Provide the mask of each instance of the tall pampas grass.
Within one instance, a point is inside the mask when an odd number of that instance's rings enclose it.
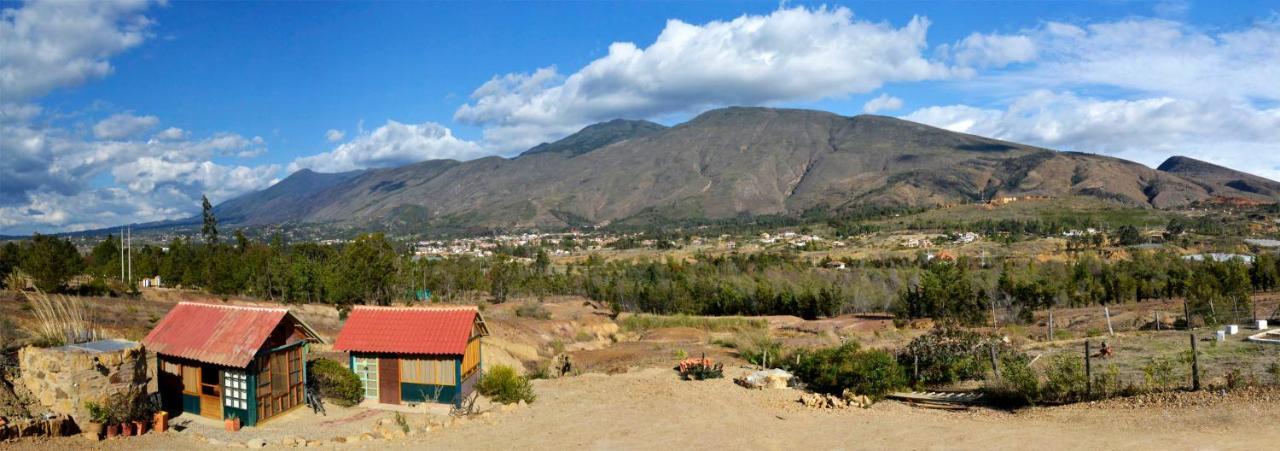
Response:
[[[97,340],[101,335],[94,317],[81,298],[62,295],[49,295],[41,291],[37,291],[24,293],[35,319],[27,328],[31,335],[41,344],[49,346],[58,346]]]

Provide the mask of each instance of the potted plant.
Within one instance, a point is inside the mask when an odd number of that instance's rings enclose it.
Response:
[[[241,426],[241,422],[236,414],[232,413],[231,415],[224,420],[225,430],[231,432],[236,432],[240,430]]]
[[[86,401],[84,405],[88,412],[89,418],[82,429],[83,434],[87,437],[97,440],[101,439],[104,427],[108,420],[108,412],[106,408],[96,402]]]
[[[122,420],[120,423],[121,436],[128,437],[133,435],[133,427],[132,423],[126,420]]]
[[[119,435],[120,431],[120,424],[108,424],[106,427],[106,434],[107,438],[114,438]]]

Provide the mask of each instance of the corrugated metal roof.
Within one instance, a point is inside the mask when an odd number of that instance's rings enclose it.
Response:
[[[447,355],[463,355],[473,328],[479,320],[482,334],[488,334],[478,310],[473,306],[437,307],[384,307],[356,306],[348,315],[347,319],[335,342],[334,349],[347,351]]]
[[[287,316],[298,322],[312,339],[320,340],[314,331],[283,308],[271,308],[236,306],[182,302],[176,305],[151,331],[142,341],[147,348],[157,353],[210,363],[242,368],[248,365],[280,322]]]

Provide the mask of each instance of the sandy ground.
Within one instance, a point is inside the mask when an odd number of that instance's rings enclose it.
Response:
[[[539,398],[532,406],[505,412],[495,409],[490,416],[463,421],[449,428],[437,428],[424,434],[391,441],[376,440],[338,446],[351,449],[596,449],[607,450],[654,449],[672,446],[697,449],[1021,449],[1032,447],[1051,449],[1262,449],[1280,443],[1280,429],[1274,420],[1280,413],[1280,394],[1274,389],[1262,395],[1256,393],[1198,396],[1200,401],[1134,408],[1134,402],[1115,400],[1099,404],[1025,409],[1015,412],[981,409],[959,412],[919,409],[888,400],[865,410],[812,410],[795,402],[800,393],[793,390],[755,391],[737,387],[728,379],[694,382],[681,381],[671,370],[652,368],[612,376],[597,374],[534,382]],[[181,434],[164,434],[90,444],[78,438],[23,442],[6,445],[16,449],[176,449],[209,448],[207,444]]]

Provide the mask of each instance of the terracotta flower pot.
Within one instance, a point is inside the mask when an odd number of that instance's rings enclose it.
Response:
[[[241,428],[241,421],[237,418],[235,419],[225,419],[224,423],[226,431],[233,432],[238,432]]]
[[[146,431],[146,427],[147,423],[141,420],[134,420],[133,423],[134,427],[135,435],[143,435]]]
[[[106,428],[107,438],[113,438],[119,435],[120,431],[120,425],[117,424],[107,425]]]
[[[127,437],[133,435],[133,429],[132,424],[128,422],[125,422],[120,424],[121,431],[121,435]]]
[[[160,411],[155,414],[154,419],[153,430],[158,433],[162,433],[167,431],[168,413],[164,411]]]

